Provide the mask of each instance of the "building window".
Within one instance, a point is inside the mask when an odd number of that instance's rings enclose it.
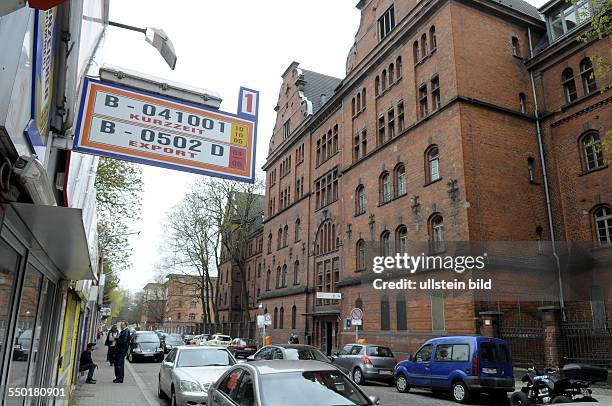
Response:
[[[380,77],[378,76],[376,76],[375,81],[375,94],[377,97],[380,93]]]
[[[395,79],[394,74],[395,76],[395,68],[393,63],[391,63],[388,68],[389,82],[389,86],[390,86],[394,83]]]
[[[297,219],[295,223],[295,230],[294,235],[295,233],[295,242],[296,242],[300,241],[301,237],[301,224],[300,219]]]
[[[440,179],[440,172],[439,151],[438,147],[434,145],[429,148],[426,153],[426,168],[427,170],[426,175],[426,179],[427,183],[430,183],[439,179]]]
[[[407,193],[406,186],[406,176],[405,167],[403,164],[396,167],[395,172],[395,184],[396,196],[402,196]]]
[[[422,59],[426,57],[428,53],[427,41],[427,37],[426,34],[422,34],[421,39],[420,47],[421,49],[421,57]]]
[[[388,297],[387,295],[383,295],[381,299],[380,306],[380,326],[381,330],[386,331],[390,330],[390,309]]]
[[[272,236],[271,232],[268,236],[267,245],[267,251],[269,255],[272,251]]]
[[[356,101],[354,97],[353,96],[351,103],[351,108],[352,116],[354,117],[356,114]]]
[[[361,156],[364,157],[367,153],[367,129],[364,128],[361,133]]]
[[[287,265],[283,265],[282,269],[281,286],[282,288],[287,287]]]
[[[583,136],[581,142],[583,157],[584,162],[586,171],[593,170],[604,166],[604,160],[602,150],[601,141],[598,133],[594,132],[590,132]]]
[[[282,228],[279,228],[278,232],[277,233],[277,250],[281,249],[282,247],[282,237],[283,231],[282,233]]]
[[[298,285],[299,283],[299,261],[296,260],[294,263],[293,279],[293,283],[294,285]]]
[[[521,57],[520,45],[518,37],[512,36],[511,41],[512,51],[512,55],[516,57]]]
[[[528,178],[531,183],[535,182],[535,162],[534,158],[530,157],[527,159],[528,167]]]
[[[288,120],[284,123],[283,128],[283,140],[287,139],[289,137],[290,133],[290,120]]]
[[[387,86],[387,74],[386,70],[383,70],[381,76],[381,91],[383,92],[386,90]]]
[[[378,19],[379,37],[379,41],[382,41],[391,31],[395,25],[394,6],[392,6]]]
[[[566,99],[568,103],[573,101],[577,99],[577,94],[576,87],[573,74],[573,70],[570,68],[566,68],[562,74],[562,82]]]
[[[363,185],[359,185],[356,190],[355,193],[355,214],[361,214],[365,212],[366,208],[366,206],[365,189]]]
[[[405,102],[401,101],[398,104],[397,108],[398,112],[397,114],[398,124],[398,132],[400,133],[404,130],[405,126],[404,111],[404,103]]]
[[[357,253],[356,270],[361,271],[365,270],[366,266],[366,258],[365,241],[361,239],[356,243]]]
[[[425,117],[428,113],[427,98],[427,87],[426,85],[422,85],[419,89],[419,113],[421,118]]]
[[[278,266],[276,272],[276,281],[275,285],[276,289],[280,288],[281,286],[281,268],[282,267]]]
[[[353,162],[355,162],[359,160],[360,154],[360,135],[358,131],[353,137]]]
[[[356,99],[356,112],[357,112],[361,111],[361,97],[360,93],[358,93]]]
[[[526,112],[526,95],[523,93],[519,93],[519,104],[520,112],[523,114],[527,113]]]
[[[381,175],[380,180],[380,196],[379,200],[381,204],[385,203],[391,200],[391,186],[390,177],[388,172],[385,172]]]
[[[401,56],[398,56],[396,60],[396,72],[397,80],[401,79],[403,72],[402,60]]]
[[[387,121],[388,135],[389,139],[393,139],[395,136],[395,122],[394,111],[395,110],[391,109],[388,112],[388,123]]]
[[[444,231],[443,218],[440,214],[435,214],[430,221],[430,229],[432,246],[431,248],[433,253],[443,252],[445,249],[445,242]]]
[[[273,322],[273,328],[276,329],[278,328],[278,308],[275,307],[274,311]]]
[[[602,206],[594,211],[594,219],[599,245],[603,246],[607,246],[612,244],[612,209],[606,206]]]
[[[445,331],[445,319],[444,298],[442,294],[438,292],[431,293],[431,311],[432,327],[432,331]]]
[[[286,225],[284,226],[283,237],[283,247],[286,247],[288,244],[288,226]]]
[[[403,254],[407,253],[408,243],[407,234],[407,230],[406,226],[402,225],[396,229],[396,245],[397,243],[396,249],[399,254]]]
[[[440,92],[439,77],[435,76],[431,81],[432,103],[432,110],[435,111],[439,109],[441,105],[441,97]]]
[[[292,306],[291,315],[291,329],[296,329],[297,310],[295,305]]]
[[[420,61],[420,57],[419,44],[417,39],[413,44],[413,55],[414,63],[415,65]]]
[[[407,315],[406,300],[404,294],[398,293],[396,297],[396,329],[399,331],[407,331]]]
[[[380,255],[385,257],[391,255],[391,246],[390,233],[389,231],[385,231],[381,234],[380,249]]]
[[[366,90],[364,87],[362,90],[362,110],[366,108]]]
[[[552,38],[554,40],[562,36],[575,28],[579,24],[579,20],[582,21],[589,18],[589,1],[582,1],[576,7],[573,3],[567,2],[569,3],[562,2],[559,7],[552,11],[548,16],[548,18],[551,30]]]
[[[385,120],[384,115],[381,115],[378,120],[378,129],[377,146],[381,146],[385,141]]]
[[[580,65],[581,71],[581,76],[583,84],[584,93],[589,94],[597,90],[597,87],[595,79],[593,67],[590,58],[586,58],[582,60]]]
[[[271,271],[269,268],[266,273],[266,291],[269,291],[270,289],[270,287]]]
[[[436,35],[435,26],[431,26],[429,32],[430,42],[430,46],[431,52],[435,51],[437,48],[437,40]]]
[[[189,313],[188,317],[190,321],[191,320],[195,320],[196,317],[195,313]]]

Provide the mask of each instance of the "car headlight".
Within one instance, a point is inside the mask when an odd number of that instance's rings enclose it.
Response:
[[[184,380],[180,380],[179,385],[180,390],[183,392],[201,392],[202,390],[201,386],[197,383],[195,382]]]
[[[141,348],[139,347],[135,347],[133,350],[133,352],[142,352]]]
[[[204,392],[208,392],[209,389],[212,384],[212,383],[208,382],[210,383],[201,383],[201,386]]]

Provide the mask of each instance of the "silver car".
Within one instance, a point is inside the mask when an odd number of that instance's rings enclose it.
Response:
[[[365,392],[349,378],[333,365],[318,361],[292,360],[278,360],[274,361],[260,361],[237,364],[230,369],[215,383],[210,388],[208,394],[209,406],[312,406],[355,405],[363,406],[379,404],[379,399],[374,396],[367,396]]]
[[[332,361],[336,364],[348,370],[355,383],[360,385],[369,380],[385,382],[394,387],[394,367],[398,363],[391,349],[385,346],[370,344],[360,344],[356,343],[345,345],[342,350],[333,354]]]
[[[170,398],[172,405],[199,405],[207,403],[207,392],[210,386],[237,361],[225,347],[199,346],[180,346],[172,349],[161,364],[159,375],[158,394],[160,398]]]

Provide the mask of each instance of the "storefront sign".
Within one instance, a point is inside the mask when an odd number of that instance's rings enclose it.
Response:
[[[83,88],[73,150],[81,152],[111,157],[149,165],[248,182],[254,182],[256,132],[258,108],[258,92],[244,88],[240,88],[238,114],[233,114],[123,86],[86,78]]]
[[[341,293],[329,292],[316,292],[316,299],[322,299],[337,300],[341,300]]]
[[[32,146],[43,146],[47,144],[50,122],[50,118],[52,104],[55,54],[55,43],[57,15],[57,8],[52,8],[48,10],[35,10],[34,43],[32,78],[32,104],[31,108],[32,118],[26,132]]]

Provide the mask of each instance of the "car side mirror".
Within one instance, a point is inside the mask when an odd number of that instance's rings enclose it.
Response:
[[[172,368],[173,364],[174,363],[164,360],[163,363],[164,366],[170,368]]]
[[[368,396],[369,401],[370,399],[371,404],[375,405],[379,405],[380,404],[380,400],[378,396],[377,396],[372,395]]]
[[[251,355],[247,357],[246,360],[250,362],[251,361],[255,361],[255,356],[253,355]]]
[[[335,351],[331,354],[335,357],[339,356],[339,352],[337,351]]]

